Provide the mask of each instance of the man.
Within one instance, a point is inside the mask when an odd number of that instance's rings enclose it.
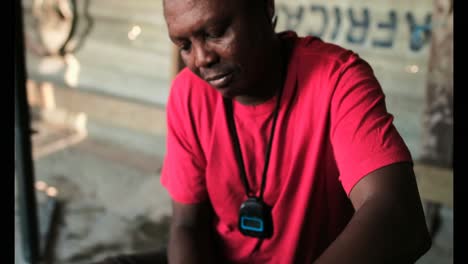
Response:
[[[300,38],[294,32],[274,33],[274,0],[164,0],[164,12],[170,38],[180,49],[181,56],[187,67],[181,71],[173,82],[167,108],[168,127],[167,146],[161,181],[172,197],[173,212],[168,249],[168,263],[413,263],[429,249],[431,242],[425,223],[409,151],[392,123],[393,117],[386,111],[383,92],[369,65],[353,52],[312,37]]]

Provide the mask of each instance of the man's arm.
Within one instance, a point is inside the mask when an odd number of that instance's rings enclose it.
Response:
[[[352,219],[344,230],[315,263],[357,263],[361,264],[372,263],[413,263],[430,249],[431,243],[431,238],[427,229],[423,211],[414,173],[410,163],[397,163],[377,170],[369,174],[356,184],[350,194],[350,198],[356,211]]]
[[[215,263],[216,255],[218,252],[215,248],[215,244],[213,240],[214,229],[212,223],[213,217],[212,208],[208,202],[204,203],[187,205],[172,201],[173,213],[170,229],[170,233],[168,249],[168,260],[170,264],[177,264],[182,263],[186,264],[195,263],[202,263],[204,264]]]

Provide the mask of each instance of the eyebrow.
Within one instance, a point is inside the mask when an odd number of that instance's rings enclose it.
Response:
[[[227,16],[214,16],[204,21],[204,23],[200,26],[201,27],[191,34],[195,36],[199,36],[206,32],[206,31],[214,26],[218,26],[219,25],[223,26],[223,27],[228,25],[232,20],[232,18]],[[170,39],[176,42],[184,41],[184,40],[188,38],[184,36],[173,36],[169,34]]]

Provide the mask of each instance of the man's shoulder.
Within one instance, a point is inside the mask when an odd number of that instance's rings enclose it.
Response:
[[[325,41],[319,37],[313,36],[302,36],[297,38],[296,43],[296,47],[297,51],[296,56],[301,57],[309,57],[315,61],[320,61],[322,65],[324,62],[340,63],[347,63],[350,59],[357,58],[358,54],[353,51],[349,49],[334,43]]]
[[[320,38],[312,36],[307,36],[303,37],[298,37],[296,41],[294,56],[293,60],[297,68],[299,78],[306,80],[313,81],[317,79],[310,77],[315,76],[320,80],[333,80],[338,76],[344,72],[357,71],[363,72],[362,69],[367,68],[372,69],[369,63],[352,50],[334,43],[324,41]],[[372,73],[372,71],[367,71],[365,72]]]

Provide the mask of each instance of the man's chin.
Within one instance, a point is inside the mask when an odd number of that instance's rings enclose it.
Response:
[[[215,88],[222,96],[222,97],[230,99],[234,98],[236,95],[237,94],[233,93],[233,90],[229,88],[231,87],[225,87],[221,88]]]

